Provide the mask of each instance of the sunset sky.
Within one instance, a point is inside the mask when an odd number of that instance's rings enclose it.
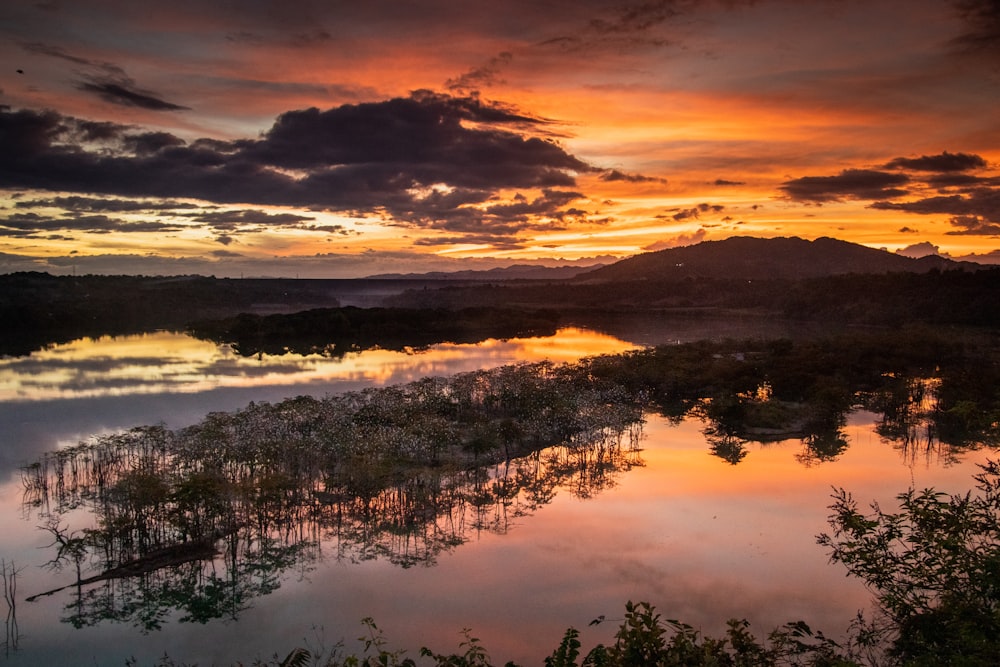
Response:
[[[734,235],[834,237],[892,251],[1000,262],[1000,3],[995,0],[646,0],[632,3],[592,0],[396,1],[12,0],[0,5],[0,271],[353,277],[378,273],[485,268],[537,261],[552,265],[599,261]]]

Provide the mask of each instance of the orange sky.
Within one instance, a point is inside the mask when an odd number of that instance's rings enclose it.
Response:
[[[458,3],[449,1],[340,3],[261,0],[243,3],[53,0],[0,6],[0,270],[348,277],[377,273],[489,267],[529,261],[586,262],[736,235],[833,237],[892,250],[1000,262],[1000,10],[994,1],[948,0],[681,0]]]

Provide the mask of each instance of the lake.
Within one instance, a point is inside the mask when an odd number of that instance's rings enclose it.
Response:
[[[291,528],[309,536],[309,548],[268,571],[270,578],[229,618],[183,623],[178,612],[166,614],[159,629],[145,630],[129,618],[76,627],[61,620],[72,613],[73,588],[30,602],[23,599],[76,581],[72,566],[56,572],[41,567],[53,557],[52,539],[37,508],[26,507],[20,467],[55,449],[65,449],[94,436],[161,423],[172,430],[200,422],[207,414],[300,395],[321,396],[545,358],[560,362],[663,342],[682,342],[708,337],[782,334],[781,324],[760,322],[648,320],[567,327],[553,336],[435,347],[405,352],[370,350],[335,359],[296,355],[241,357],[225,347],[170,332],[70,342],[23,357],[0,359],[0,528],[4,535],[0,558],[17,566],[16,629],[9,618],[3,662],[10,665],[65,664],[123,665],[129,657],[148,665],[165,653],[180,662],[223,665],[286,654],[296,646],[331,649],[341,639],[351,648],[364,631],[361,618],[374,617],[392,647],[408,648],[412,658],[422,644],[442,653],[457,650],[463,628],[471,628],[497,663],[541,664],[570,624],[580,630],[584,650],[611,639],[628,600],[650,601],[665,617],[680,619],[710,634],[720,633],[729,617],[747,618],[758,637],[787,621],[803,620],[833,637],[840,636],[870,595],[816,544],[815,535],[825,530],[832,487],[847,487],[863,504],[872,499],[890,507],[896,494],[911,486],[964,492],[987,451],[970,452],[955,459],[939,454],[935,446],[915,447],[883,439],[875,430],[876,414],[853,412],[843,431],[849,447],[833,460],[816,460],[798,438],[748,445],[745,457],[736,466],[711,453],[702,422],[690,417],[675,423],[651,414],[598,473],[584,475],[571,454],[557,448],[512,465],[550,483],[542,490],[522,485],[502,503],[456,502],[432,517],[423,529],[374,539],[380,551],[358,550],[355,523],[314,517]],[[509,466],[497,466],[468,486],[516,479]],[[62,515],[70,531],[88,526],[88,514],[79,508]],[[224,554],[202,566],[199,575],[228,572]],[[603,615],[610,620],[592,627],[590,621]],[[121,595],[131,590],[122,582],[114,590]]]

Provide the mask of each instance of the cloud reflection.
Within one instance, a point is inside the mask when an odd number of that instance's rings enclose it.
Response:
[[[475,344],[437,344],[425,350],[404,352],[376,349],[352,353],[336,359],[318,355],[262,355],[246,359],[227,347],[173,332],[157,332],[129,336],[79,340],[49,347],[25,357],[0,359],[0,402],[20,402],[169,393],[196,393],[221,388],[247,388],[268,386],[315,385],[346,380],[385,384],[517,362],[549,359],[557,362],[572,361],[584,356],[623,351],[637,347],[617,338],[580,328],[565,328],[552,336],[535,338],[491,339]]]

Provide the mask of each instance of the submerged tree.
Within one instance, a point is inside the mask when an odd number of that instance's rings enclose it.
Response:
[[[52,568],[72,567],[76,581],[31,598],[76,589],[65,620],[80,627],[110,620],[134,623],[147,630],[157,629],[176,611],[182,621],[205,622],[214,618],[235,618],[256,597],[278,588],[282,573],[295,567],[306,569],[332,543],[337,557],[352,561],[386,559],[403,567],[434,563],[438,555],[461,544],[477,531],[505,532],[512,517],[522,516],[551,501],[559,488],[585,498],[613,485],[616,475],[639,464],[640,409],[617,393],[580,385],[574,376],[549,363],[520,365],[323,398],[298,397],[275,404],[257,403],[235,413],[211,413],[199,424],[174,432],[157,425],[105,436],[48,455],[22,470],[26,506],[36,509],[53,539]],[[91,511],[93,523],[81,529],[61,525],[61,520],[80,508]]]

